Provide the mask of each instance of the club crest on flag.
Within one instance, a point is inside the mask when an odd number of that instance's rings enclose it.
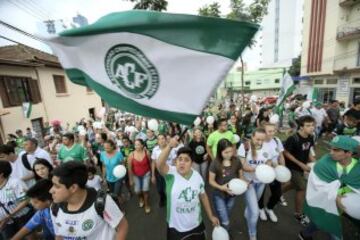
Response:
[[[151,99],[157,91],[159,87],[159,75],[157,70],[141,50],[134,46],[127,44],[120,44],[110,48],[105,57],[105,68],[108,76],[113,84],[115,84],[126,96],[137,99],[146,98]]]

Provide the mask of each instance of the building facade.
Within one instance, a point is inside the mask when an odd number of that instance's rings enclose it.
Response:
[[[284,67],[288,67],[292,65],[292,60],[301,54],[302,36],[303,8],[304,0],[271,0],[268,7],[268,14],[264,16],[261,26],[262,26],[260,38],[261,46],[262,67],[265,68]]]
[[[261,97],[273,96],[278,95],[280,88],[280,83],[284,73],[285,69],[283,68],[271,68],[267,69],[260,69],[256,71],[249,71],[245,72],[244,77],[244,92]],[[229,93],[240,93],[242,85],[241,84],[241,71],[231,71],[227,76],[224,82],[223,86],[227,91]]]
[[[304,83],[308,87],[316,87],[320,89],[320,100],[325,102],[334,99],[350,104],[356,96],[360,96],[360,1],[352,0],[305,0],[304,11],[303,51],[302,52],[301,75],[310,77],[310,82]]]
[[[94,117],[96,113],[102,106],[101,100],[95,92],[90,89],[74,84],[69,81],[55,56],[40,51],[23,45],[12,45],[10,46],[0,47],[0,108],[2,112],[6,112],[6,114],[0,116],[0,129],[1,141],[5,141],[7,134],[13,133],[18,129],[25,130],[28,126],[41,135],[45,126],[51,121],[56,119],[61,121],[64,126],[67,122],[72,126],[83,117],[87,118]],[[31,110],[28,116],[23,110],[24,103],[31,103]]]

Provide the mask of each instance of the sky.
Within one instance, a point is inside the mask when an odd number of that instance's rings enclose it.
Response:
[[[38,26],[40,22],[50,19],[54,20],[61,19],[69,21],[78,14],[85,16],[91,24],[99,18],[107,14],[112,12],[128,10],[132,9],[134,4],[128,0],[39,0],[0,0],[0,20],[23,30],[34,35],[39,32]],[[27,37],[22,34],[0,25],[0,45],[15,44],[3,39],[3,37],[19,42],[44,51],[51,53],[50,47],[34,39]],[[167,12],[176,13],[197,14],[199,8],[207,4],[210,4],[216,0],[168,0]],[[244,54],[244,58],[249,68],[252,69],[258,68],[258,62],[259,50],[256,46],[255,48],[245,50]],[[225,15],[230,12],[230,0],[217,0],[221,5],[221,13]],[[249,3],[253,0],[246,0],[245,2]]]

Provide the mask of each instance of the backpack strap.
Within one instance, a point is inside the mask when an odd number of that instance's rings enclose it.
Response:
[[[245,154],[245,160],[247,157],[248,153],[250,149],[250,144],[249,140],[246,140],[242,143],[244,144]]]
[[[32,168],[29,162],[27,155],[27,153],[24,153],[21,158],[22,160],[23,165],[27,170],[32,171]]]
[[[102,218],[104,218],[103,213],[105,209],[105,207],[107,192],[105,190],[101,189],[97,191],[97,194],[96,199],[94,205],[95,205],[95,209],[98,215]]]
[[[278,148],[279,142],[277,138],[275,137],[273,138],[276,143],[277,148]]]
[[[50,207],[51,212],[53,216],[57,217],[60,206],[60,205],[56,203],[52,203]]]

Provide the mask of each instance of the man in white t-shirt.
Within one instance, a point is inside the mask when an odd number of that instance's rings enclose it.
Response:
[[[70,161],[63,164],[54,170],[52,179],[53,185],[50,191],[52,195],[54,202],[51,208],[51,216],[56,236],[65,239],[86,239],[90,240],[107,239],[125,240],[128,229],[128,224],[126,218],[112,198],[104,192],[101,194],[92,188],[86,188],[86,183],[88,178],[87,167],[82,163],[74,161]]]
[[[169,144],[163,149],[157,162],[157,168],[161,175],[164,176],[166,182],[167,199],[167,221],[168,225],[167,234],[167,238],[159,237],[159,239],[175,240],[190,239],[195,236],[197,240],[205,240],[205,227],[202,221],[202,210],[200,201],[209,219],[213,225],[219,225],[219,220],[213,215],[209,200],[204,187],[204,182],[200,174],[192,169],[192,150],[186,147],[180,148],[177,152],[177,157],[175,161],[175,166],[169,166],[166,161],[172,149],[178,145],[177,136],[171,139]]]
[[[316,127],[315,129],[315,133],[317,137],[321,137],[319,136],[322,129],[322,124],[323,126],[324,121],[329,121],[327,112],[326,112],[324,108],[322,108],[322,104],[318,102],[316,102],[314,107],[311,110],[311,114],[312,116],[315,120]]]
[[[165,187],[165,180],[163,176],[156,170],[156,162],[157,162],[162,151],[166,146],[166,136],[163,134],[159,134],[157,138],[158,142],[158,145],[154,147],[154,148],[151,155],[152,163],[152,176],[156,176],[156,185],[159,196],[159,207],[164,207],[165,205],[166,200]],[[174,157],[173,154],[169,154],[168,159],[167,157],[166,163],[169,165],[173,165],[173,161]]]
[[[26,167],[23,162],[22,158],[24,153],[18,154],[15,153],[15,148],[9,145],[0,145],[0,159],[7,161],[11,164],[12,172],[10,177],[14,179],[17,179],[21,180],[25,183],[28,188],[35,184],[34,174],[32,170],[30,165]]]
[[[20,155],[22,154],[26,154],[27,155],[28,163],[29,161],[31,168],[38,157],[46,160],[51,164],[53,164],[50,154],[46,151],[38,146],[38,141],[34,138],[28,138],[30,139],[26,139],[24,143],[24,151],[21,152]]]

